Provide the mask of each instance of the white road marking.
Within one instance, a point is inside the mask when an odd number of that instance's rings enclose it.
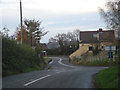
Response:
[[[59,73],[61,72],[57,72],[55,73]]]
[[[52,64],[53,63],[53,59],[52,61],[48,64]]]
[[[58,71],[60,72],[56,72],[56,73],[60,73],[65,71]]]
[[[58,62],[58,63],[64,66],[71,67],[75,67],[73,66],[67,65],[62,63],[61,61],[62,61],[61,57],[59,61]]]
[[[48,77],[52,75],[48,75],[43,77],[42,77],[38,79],[32,81],[25,84],[23,85],[26,86],[27,86],[38,81]]]

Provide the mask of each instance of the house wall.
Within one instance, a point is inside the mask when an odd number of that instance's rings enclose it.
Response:
[[[80,43],[79,45],[79,49],[81,46],[88,46],[88,47],[93,45],[86,43]]]
[[[80,43],[79,45],[79,49],[82,49],[83,47],[84,45],[88,51],[88,53],[92,53],[92,51],[89,51],[89,47],[92,47],[93,45],[89,43]],[[84,50],[82,50],[82,51],[83,51]]]
[[[89,53],[93,53],[92,49],[91,51],[89,51],[89,47],[91,47],[96,48],[94,47],[98,46],[98,49],[103,50],[104,50],[105,46],[118,46],[118,42],[115,38],[114,30],[101,31],[103,30],[101,29],[98,30],[100,31],[81,31],[80,34],[80,41],[81,43],[79,45],[79,49],[72,54],[71,53],[70,57],[77,56],[81,56],[85,54],[87,53],[85,52]]]
[[[116,44],[115,43],[107,42],[102,42],[100,45],[100,49],[103,50],[105,50],[105,46],[116,46]],[[102,49],[102,47],[103,47],[103,48]]]
[[[70,59],[72,59],[74,57],[79,57],[87,53],[92,53],[92,51],[89,51],[89,46],[93,46],[90,44],[79,44],[79,46],[80,46],[78,50],[77,50],[73,53],[70,55]]]
[[[116,44],[112,42],[104,42],[100,43],[96,43],[92,44],[94,43],[90,43],[84,44],[86,43],[82,44],[79,44],[79,48],[81,48],[81,46],[87,46],[89,49],[90,46],[95,47],[97,45],[99,45],[99,49],[100,49],[104,50],[102,49],[106,46],[116,46]]]
[[[95,44],[91,43],[80,43],[79,45],[79,49],[75,51],[75,52],[70,55],[70,59],[72,59],[74,57],[79,57],[87,53],[93,53],[93,51],[89,51],[89,47],[93,47],[94,48],[97,44],[98,46],[98,43],[93,43]],[[107,42],[101,42],[103,43],[99,43],[100,47],[99,45],[99,49],[104,50],[104,47],[107,46],[115,46],[115,43]]]

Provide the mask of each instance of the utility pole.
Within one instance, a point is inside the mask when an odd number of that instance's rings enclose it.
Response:
[[[22,4],[21,0],[20,1],[20,18],[21,30],[21,45],[23,42],[23,36],[22,23]]]

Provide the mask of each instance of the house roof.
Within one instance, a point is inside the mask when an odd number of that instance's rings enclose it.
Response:
[[[81,43],[91,43],[104,42],[114,42],[115,39],[114,30],[109,30],[103,31],[102,32],[100,28],[99,31],[81,31],[80,34],[80,39]],[[98,40],[98,38],[99,38],[99,39]]]

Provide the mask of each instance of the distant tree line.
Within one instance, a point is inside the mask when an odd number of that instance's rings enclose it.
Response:
[[[79,40],[80,30],[78,29],[77,28],[74,32],[62,33],[61,34],[59,33],[55,36],[49,39],[49,43],[47,44],[52,44],[52,47],[54,48],[48,48],[47,51],[48,55],[69,55],[75,51],[79,48]],[[59,45],[60,46],[55,46],[55,45]]]

